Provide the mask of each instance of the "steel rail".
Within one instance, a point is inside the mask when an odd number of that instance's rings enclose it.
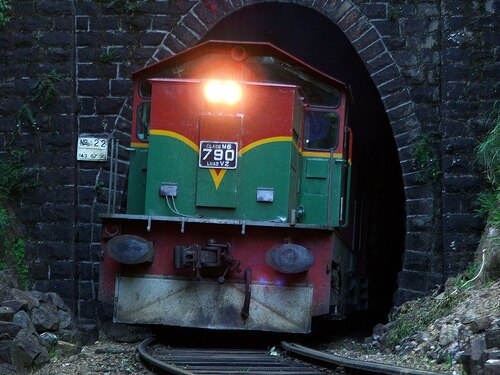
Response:
[[[384,364],[376,362],[353,359],[313,349],[294,343],[281,342],[281,347],[288,353],[294,354],[306,359],[312,359],[321,363],[325,363],[339,367],[343,367],[356,370],[363,373],[370,374],[380,374],[397,375],[401,374],[422,375],[442,375],[442,373],[433,372],[429,371],[397,366],[396,365]]]
[[[147,347],[151,344],[156,340],[156,336],[151,336],[147,338],[138,345],[137,349],[140,357],[154,367],[158,368],[171,374],[178,375],[194,375],[192,372],[181,369],[176,366],[171,365],[152,356],[147,352]]]
[[[211,349],[189,348],[167,348],[156,357],[147,353],[147,347],[155,341],[155,337],[150,337],[142,342],[138,347],[139,356],[152,366],[170,374],[179,375],[199,375],[203,374],[220,375],[236,375],[240,374],[251,375],[320,375],[325,373],[302,363],[278,356],[272,356],[265,350],[241,349]]]

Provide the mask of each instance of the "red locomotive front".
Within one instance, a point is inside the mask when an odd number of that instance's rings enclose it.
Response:
[[[239,329],[309,333],[313,316],[342,313],[344,309],[346,274],[341,274],[338,266],[346,262],[349,252],[334,230],[347,224],[350,168],[350,140],[345,121],[349,93],[346,86],[268,44],[262,43],[208,42],[141,70],[134,75],[134,110],[126,212],[103,215],[102,259],[100,277],[100,300],[114,305],[114,321],[125,323],[152,324],[219,329]]]

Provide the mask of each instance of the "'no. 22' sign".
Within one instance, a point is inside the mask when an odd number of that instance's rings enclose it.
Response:
[[[85,136],[81,136],[78,138],[77,151],[77,160],[82,161],[106,161],[108,152],[108,137]]]

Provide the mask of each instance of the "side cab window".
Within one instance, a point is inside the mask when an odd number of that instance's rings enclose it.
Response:
[[[310,150],[326,151],[327,150],[336,149],[339,141],[339,116],[337,112],[332,110],[317,110],[306,110],[304,114],[304,143],[305,149]]]
[[[135,122],[136,136],[139,141],[147,142],[149,138],[150,121],[151,107],[151,83],[146,79],[141,79],[138,84],[137,90],[139,95],[136,95],[136,102],[138,102],[137,107],[136,105]]]

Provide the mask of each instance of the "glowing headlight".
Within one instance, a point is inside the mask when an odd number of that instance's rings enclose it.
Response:
[[[233,105],[239,102],[242,96],[242,90],[241,86],[237,83],[233,81],[228,81],[210,80],[205,83],[204,90],[205,95],[208,101],[213,103],[217,103]]]

